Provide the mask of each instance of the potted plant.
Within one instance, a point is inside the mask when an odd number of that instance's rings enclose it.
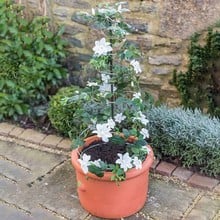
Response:
[[[87,211],[96,216],[106,218],[119,218],[128,216],[134,214],[142,208],[147,198],[149,170],[153,162],[154,155],[152,149],[147,143],[146,139],[150,137],[147,128],[148,120],[142,112],[146,107],[142,99],[142,94],[138,83],[139,75],[142,71],[138,60],[140,53],[136,47],[126,40],[130,26],[123,21],[122,13],[127,11],[122,2],[111,5],[102,5],[92,10],[92,15],[84,14],[84,18],[91,22],[94,27],[101,31],[103,37],[95,42],[93,49],[94,53],[90,63],[97,71],[97,79],[88,82],[84,92],[76,93],[66,101],[75,101],[84,103],[84,108],[76,110],[85,122],[89,124],[88,128],[81,133],[80,137],[73,139],[73,145],[77,148],[72,151],[71,158],[72,163],[76,171],[78,186],[78,193],[81,204]]]

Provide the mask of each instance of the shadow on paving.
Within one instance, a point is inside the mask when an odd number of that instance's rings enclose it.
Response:
[[[99,218],[89,215],[86,211],[81,208],[76,192],[76,183],[74,171],[69,159],[65,156],[44,152],[37,150],[28,148],[12,143],[0,141],[0,219],[5,220],[24,220],[28,219],[39,220],[60,220],[64,219],[79,220],[98,220]],[[218,219],[218,215],[220,204],[220,198],[215,195],[212,197],[204,192],[194,188],[187,188],[169,181],[165,181],[151,176],[148,202],[140,212],[130,217],[123,219],[130,220],[141,220],[148,219],[169,220],[186,219],[199,220],[203,219],[205,220]]]

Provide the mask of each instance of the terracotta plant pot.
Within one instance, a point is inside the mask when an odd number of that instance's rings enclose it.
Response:
[[[78,186],[77,190],[80,202],[83,208],[93,215],[99,217],[111,219],[118,218],[126,217],[131,215],[139,211],[144,205],[147,199],[149,170],[153,162],[154,158],[153,152],[151,148],[151,150],[145,161],[143,162],[142,169],[138,169],[133,168],[126,173],[126,180],[121,182],[117,185],[115,182],[110,180],[112,173],[110,172],[105,172],[103,177],[100,178],[91,173],[84,174],[78,161],[77,160],[79,157],[79,149],[73,150],[71,156],[72,164],[76,170],[76,174]],[[94,140],[99,140],[98,136],[93,136],[86,140],[86,146],[90,145]]]

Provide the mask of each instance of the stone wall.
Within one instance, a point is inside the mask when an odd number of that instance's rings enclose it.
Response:
[[[195,32],[204,30],[209,26],[220,20],[220,7],[219,0],[129,0],[126,6],[130,11],[126,16],[127,21],[134,26],[133,33],[128,37],[139,45],[143,53],[142,60],[142,67],[144,71],[141,76],[141,82],[146,90],[149,90],[155,97],[167,102],[171,106],[179,104],[178,95],[175,88],[168,83],[172,78],[172,73],[174,69],[181,70],[185,70],[187,66],[187,51],[190,36]],[[65,37],[69,40],[71,47],[68,49],[72,52],[72,56],[68,60],[68,65],[73,76],[78,76],[78,83],[83,83],[83,73],[82,69],[90,58],[92,51],[94,40],[99,38],[99,33],[90,27],[87,27],[78,15],[78,11],[86,11],[91,12],[91,8],[104,1],[90,0],[18,0],[16,1],[25,5],[29,14],[37,14],[46,15],[52,18],[52,25],[65,24]],[[111,0],[107,2],[117,2]]]

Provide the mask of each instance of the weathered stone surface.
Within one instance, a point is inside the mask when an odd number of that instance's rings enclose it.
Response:
[[[173,171],[175,170],[176,166],[176,165],[163,161],[156,167],[156,172],[162,174],[162,175],[171,176]]]
[[[219,212],[220,210],[220,198],[212,198],[208,196],[203,196],[199,202],[198,202],[194,208],[189,214],[186,218],[188,220],[193,220],[197,219],[202,220],[217,219],[219,218],[214,218],[215,216],[217,217],[217,212]]]
[[[76,38],[71,37],[69,38],[68,39],[68,40],[72,46],[80,48],[83,48],[82,42]]]
[[[137,36],[137,41],[139,44],[141,48],[139,48],[143,51],[146,51],[152,48],[152,40],[150,38],[138,37]]]
[[[84,31],[86,31],[81,27],[80,27],[77,25],[65,25],[65,29],[64,33],[67,34],[72,35],[72,36],[76,34],[78,34]]]
[[[68,7],[82,9],[86,9],[91,8],[90,4],[86,1],[80,0],[55,0],[53,1],[59,5]]]
[[[150,184],[149,195],[148,200],[146,204],[142,210],[142,212],[147,213],[154,219],[168,220],[175,219],[181,219],[182,214],[189,206],[197,195],[198,195],[199,191],[195,189],[192,189],[187,191],[179,186],[171,183],[166,182],[162,180],[155,179],[151,179]]]
[[[41,142],[41,146],[42,145],[55,148],[58,144],[63,138],[61,137],[59,137],[55,135],[49,135]]]
[[[220,19],[220,7],[219,0],[199,0],[193,1],[171,0],[163,0],[163,7],[160,13],[160,21],[161,25],[160,32],[161,35],[166,36],[173,38],[178,38],[185,39],[191,36],[195,32],[206,28],[213,24]]]
[[[68,15],[68,10],[65,8],[55,8],[53,12],[54,15],[59,17],[63,19],[65,19]]]
[[[82,16],[83,15],[79,12],[74,12],[71,18],[71,20],[80,24],[87,25],[88,25],[88,20],[84,18],[86,17]]]
[[[43,134],[32,129],[26,129],[19,137],[19,138],[33,143],[39,144],[43,141],[42,140],[47,136]]]
[[[180,167],[177,167],[175,171],[173,172],[173,176],[174,176],[183,181],[187,181],[193,174],[193,172],[184,168]]]
[[[149,64],[154,65],[160,65],[164,64],[177,66],[181,64],[181,56],[177,55],[153,55],[155,56],[150,56],[148,60]]]
[[[15,126],[7,123],[0,123],[0,135],[8,135],[13,129],[14,127]]]
[[[25,169],[20,166],[17,165],[13,163],[8,161],[9,160],[0,159],[0,175],[3,175],[17,182],[22,180],[25,181],[25,180],[28,181],[28,180],[31,175],[29,170]]]
[[[153,75],[154,74],[161,75],[165,75],[171,72],[172,71],[165,67],[153,67],[152,70]]]
[[[7,205],[0,202],[0,219],[5,220],[34,220],[31,216],[22,211],[15,208],[16,207],[11,207]]]
[[[44,152],[37,150],[26,148],[22,146],[17,147],[17,145],[12,143],[8,143],[3,141],[0,141],[0,155],[2,155],[10,161],[17,166],[21,166],[25,169],[30,170],[30,176],[31,180],[35,180],[37,177],[41,176],[46,173],[52,169],[58,164],[62,162],[67,158],[64,156],[53,154],[48,154]]]
[[[79,202],[77,195],[77,185],[73,168],[69,161],[67,161],[50,175],[46,178],[45,178],[43,182],[33,186],[33,191],[35,191],[35,198],[34,196],[35,201],[41,203],[45,207],[60,214],[69,218],[70,219],[80,219],[80,216],[84,216],[88,212],[84,211]]]
[[[145,21],[140,19],[127,19],[126,21],[130,26],[131,24],[131,32],[137,34],[148,33],[148,22]]]
[[[24,132],[24,129],[19,127],[16,127],[8,134],[13,137],[18,137],[19,139],[20,135]]]
[[[199,187],[211,190],[220,182],[216,179],[205,176],[203,176],[199,174],[198,175],[197,173],[193,175],[188,181],[188,182],[190,185]]]
[[[72,142],[70,141],[72,140],[65,138],[67,139],[63,139],[57,146],[57,147],[67,151],[70,151]]]

